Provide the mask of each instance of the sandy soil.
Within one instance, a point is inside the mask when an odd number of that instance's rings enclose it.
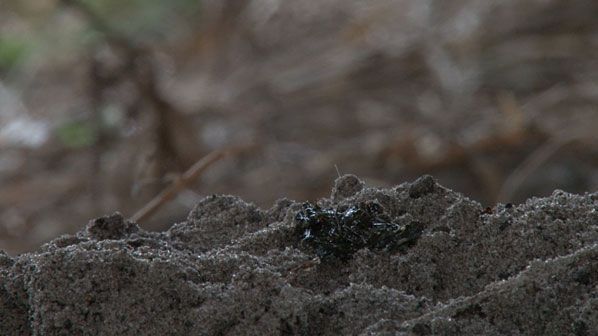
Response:
[[[296,216],[302,204],[283,199],[266,211],[233,196],[213,196],[203,199],[183,222],[175,224],[165,232],[147,232],[117,214],[93,220],[77,234],[59,237],[34,252],[12,258],[0,252],[0,327],[3,335],[433,335],[594,335],[598,333],[598,193],[579,195],[556,191],[550,197],[531,199],[520,205],[500,204],[486,210],[478,203],[439,185],[429,176],[388,189],[369,188],[353,175],[345,175],[337,180],[330,197],[317,202],[323,207],[340,208],[366,201],[376,201],[395,223],[420,223],[422,231],[415,244],[394,252],[360,249],[344,261],[331,258],[318,258],[311,249],[298,241]]]

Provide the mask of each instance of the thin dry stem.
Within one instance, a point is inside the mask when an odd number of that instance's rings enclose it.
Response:
[[[532,173],[538,169],[565,146],[579,139],[578,137],[564,135],[548,141],[538,148],[523,161],[505,180],[500,190],[497,195],[496,202],[506,202],[513,197],[515,193],[523,183]]]
[[[246,146],[242,147],[237,147],[219,150],[214,151],[206,155],[197,161],[168,187],[161,192],[133,215],[130,220],[134,222],[141,222],[148,219],[160,208],[167,203],[172,200],[183,190],[196,179],[212,165],[227,156],[246,150],[249,147]]]

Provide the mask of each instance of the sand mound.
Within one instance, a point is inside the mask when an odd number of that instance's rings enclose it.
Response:
[[[598,194],[574,195],[557,190],[548,198],[534,198],[521,205],[499,204],[494,209],[483,209],[481,205],[439,185],[429,176],[389,189],[368,188],[354,176],[346,175],[336,181],[331,197],[318,201],[318,207],[342,212],[364,202],[374,202],[384,210],[384,217],[401,226],[407,223],[418,223],[418,238],[396,250],[357,248],[345,258],[320,257],[298,235],[296,215],[304,205],[281,199],[267,212],[232,196],[212,196],[201,201],[186,220],[161,233],[146,232],[117,214],[93,220],[78,235],[61,237],[43,246],[37,252],[12,258],[0,252],[0,329],[3,335],[388,335],[470,335],[474,334],[493,335],[592,335],[598,333]]]

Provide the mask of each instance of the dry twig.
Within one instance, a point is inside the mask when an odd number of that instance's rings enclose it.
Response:
[[[251,146],[244,146],[242,147],[236,147],[214,151],[208,154],[197,161],[184,173],[178,178],[168,187],[161,192],[132,216],[129,220],[136,222],[140,222],[147,219],[165,204],[172,200],[183,190],[194,181],[213,164],[227,156],[241,152],[248,149]]]
[[[525,159],[504,181],[497,195],[496,200],[498,202],[506,202],[511,199],[518,189],[532,173],[538,169],[565,146],[579,139],[579,137],[574,135],[564,135],[548,141],[538,148]]]

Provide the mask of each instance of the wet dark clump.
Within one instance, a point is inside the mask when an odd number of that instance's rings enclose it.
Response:
[[[412,222],[403,225],[393,222],[385,212],[382,206],[375,202],[363,202],[348,207],[330,208],[325,208],[305,202],[301,211],[295,217],[298,223],[296,232],[301,245],[310,247],[321,259],[334,258],[349,260],[355,252],[363,248],[392,252],[411,245],[421,236],[422,229],[418,222]]]

